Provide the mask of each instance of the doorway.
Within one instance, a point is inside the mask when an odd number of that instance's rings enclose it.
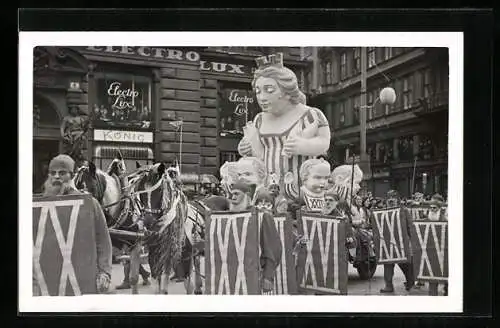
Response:
[[[42,193],[42,187],[44,182],[47,177],[48,173],[48,166],[51,159],[59,154],[59,140],[33,140],[33,194]]]

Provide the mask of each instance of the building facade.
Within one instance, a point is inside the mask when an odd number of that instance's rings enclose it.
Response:
[[[448,116],[448,52],[446,48],[383,48],[367,47],[367,127],[366,131],[367,153],[370,157],[369,168],[365,174],[362,188],[378,196],[384,196],[389,189],[395,188],[404,196],[408,196],[413,192],[436,193],[447,194]],[[322,109],[329,121],[332,131],[332,145],[329,150],[329,158],[334,165],[349,164],[360,159],[360,125],[359,120],[361,79],[361,48],[337,48],[317,48],[314,57],[315,95],[311,100],[312,104]],[[396,102],[392,105],[382,105],[378,99],[381,89],[391,86],[396,92]]]
[[[36,193],[46,176],[49,159],[61,151],[61,122],[68,114],[68,106],[77,105],[81,113],[89,118],[91,123],[85,150],[86,158],[93,161],[99,168],[106,168],[119,151],[125,160],[128,170],[135,170],[135,162],[150,164],[154,161],[163,161],[167,163],[180,162],[182,173],[197,176],[204,174],[218,175],[219,168],[224,162],[238,159],[237,144],[242,136],[242,127],[256,115],[258,107],[252,91],[251,81],[256,57],[280,51],[284,53],[285,65],[295,71],[303,88],[308,89],[312,65],[301,48],[218,47],[194,48],[92,46],[88,47],[38,47],[34,49],[33,158],[33,182]]]

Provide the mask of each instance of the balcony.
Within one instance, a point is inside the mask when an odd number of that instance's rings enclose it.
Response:
[[[448,106],[448,100],[449,102],[448,94],[448,90],[446,90],[441,92],[433,94],[426,98],[422,98],[418,99],[419,105],[414,111],[414,115],[420,116],[437,112],[442,110],[446,110]]]

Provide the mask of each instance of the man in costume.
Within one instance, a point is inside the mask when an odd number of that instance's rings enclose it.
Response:
[[[109,288],[112,271],[112,245],[104,214],[98,201],[92,197],[93,211],[93,215],[95,222],[95,235],[97,255],[97,273],[96,282],[98,292],[105,293]],[[63,154],[55,157],[49,162],[49,174],[47,179],[44,184],[44,196],[77,195],[82,193],[76,189],[72,180],[75,162],[70,156]],[[37,285],[34,281],[34,287]]]
[[[260,260],[261,270],[261,286],[263,293],[270,293],[273,289],[273,283],[275,271],[281,260],[282,247],[279,235],[276,229],[272,215],[270,211],[264,211],[263,214],[260,230],[260,238],[261,256]],[[247,211],[251,209],[252,205],[251,195],[254,193],[251,187],[241,182],[237,182],[232,186],[230,202],[230,211],[232,212]]]
[[[439,221],[448,220],[447,215],[447,209],[444,203],[444,198],[439,194],[435,194],[431,197],[431,201],[429,202],[430,210],[428,214],[428,219],[432,221]],[[429,282],[429,295],[438,295],[438,282]],[[443,283],[443,289],[444,295],[448,295],[448,282]]]
[[[405,218],[407,232],[409,237],[411,235],[412,219],[410,214],[407,208],[400,206],[399,199],[399,193],[395,190],[390,190],[387,194],[387,208],[400,207],[400,215],[401,219]],[[406,279],[405,285],[405,289],[408,291],[414,286],[415,282],[414,272],[412,262],[412,248],[410,242],[410,258],[409,262],[402,263],[398,263],[399,267],[403,273]],[[394,293],[393,280],[395,264],[392,264],[384,264],[384,277],[385,287],[379,291],[382,293]]]

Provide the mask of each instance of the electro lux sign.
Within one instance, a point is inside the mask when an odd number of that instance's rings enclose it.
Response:
[[[245,65],[221,62],[202,60],[200,54],[195,51],[185,51],[176,49],[172,49],[160,47],[141,47],[119,46],[90,46],[85,49],[92,52],[111,53],[145,58],[160,59],[174,60],[195,62],[199,62],[201,71],[206,71],[220,73],[227,73],[241,75],[247,75],[251,74],[253,69]]]

